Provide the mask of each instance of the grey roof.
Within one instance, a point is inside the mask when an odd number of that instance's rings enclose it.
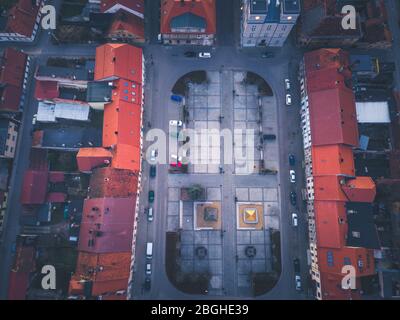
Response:
[[[86,101],[89,102],[106,102],[111,101],[112,95],[112,93],[113,85],[106,81],[93,81],[88,83],[86,97]]]
[[[205,29],[206,27],[206,20],[202,17],[196,15],[192,13],[189,12],[173,18],[170,23],[171,28],[175,29],[188,28],[194,28]]]
[[[291,14],[299,14],[300,12],[300,0],[283,0],[283,11],[286,15],[286,13]]]
[[[42,147],[52,148],[56,148],[75,149],[86,147],[100,147],[102,143],[102,130],[98,128],[90,127],[86,127],[74,126],[70,126],[66,127],[63,126],[43,129]]]
[[[346,204],[348,225],[347,242],[346,241],[347,246],[356,247],[360,247],[372,249],[380,249],[380,244],[376,228],[373,217],[373,208],[371,203],[362,203],[350,202]]]
[[[0,119],[0,155],[3,155],[5,152],[6,143],[7,139],[8,129],[9,124],[9,120],[4,119]]]
[[[78,69],[61,67],[47,66],[39,66],[37,73],[38,76],[51,77],[70,79],[77,80],[81,80],[85,81],[90,80],[89,78],[89,74],[87,69]]]
[[[250,13],[253,14],[266,14],[267,12],[267,0],[249,0],[250,2]]]

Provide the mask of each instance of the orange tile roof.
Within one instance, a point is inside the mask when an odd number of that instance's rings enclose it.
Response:
[[[77,155],[77,161],[79,170],[83,172],[90,172],[94,168],[101,166],[108,165],[111,161],[112,157],[112,153],[108,150],[103,148],[81,148]]]
[[[375,198],[376,194],[376,186],[371,177],[357,177],[351,180],[347,181],[345,185],[341,186],[344,192],[350,201],[355,202],[373,202]]]
[[[175,17],[180,16],[186,13],[191,13],[195,15],[199,16],[205,19],[206,23],[206,29],[205,34],[216,34],[216,7],[215,0],[183,0],[185,1],[177,0],[163,0],[161,4],[161,34],[173,33],[170,26],[171,20]]]
[[[131,170],[135,172],[139,172],[141,167],[141,151],[140,147],[135,147],[130,145],[122,144],[118,144],[114,150],[114,154],[111,166],[117,169],[126,169]]]
[[[96,48],[95,80],[113,79],[120,78],[133,81],[139,84],[142,82],[142,50],[143,49],[126,44],[106,44]]]
[[[105,106],[104,112],[103,133],[103,147],[110,147],[119,144],[124,144],[136,147],[140,147],[141,123],[141,106],[123,101],[119,101],[119,103],[113,102]]]
[[[333,175],[326,175],[324,176],[314,176],[314,199],[324,201],[348,201],[347,197],[342,190],[341,185],[344,181],[344,177]]]
[[[346,244],[347,224],[347,217],[345,205],[345,202],[337,201],[314,201],[314,209],[317,234],[317,239],[318,247],[335,248],[339,249]]]
[[[336,175],[341,174],[345,175],[354,176],[355,174],[355,167],[354,162],[353,151],[351,147],[343,145],[329,145],[327,146],[313,146],[312,149],[313,169],[313,173],[315,176],[322,175]]]

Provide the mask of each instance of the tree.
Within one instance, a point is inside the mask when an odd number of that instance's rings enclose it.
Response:
[[[190,197],[193,201],[196,200],[203,199],[204,197],[205,190],[204,189],[201,185],[197,184],[195,184],[188,188],[187,191]]]

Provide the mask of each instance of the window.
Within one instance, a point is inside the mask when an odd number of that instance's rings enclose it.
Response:
[[[327,254],[327,263],[329,267],[333,267],[334,265],[334,260],[333,253],[332,251],[328,251]]]

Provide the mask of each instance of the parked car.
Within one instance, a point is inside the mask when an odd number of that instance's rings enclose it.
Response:
[[[153,209],[152,207],[151,207],[147,209],[147,218],[149,222],[152,222],[154,220]]]
[[[211,58],[211,53],[209,52],[200,52],[198,55],[199,58]]]
[[[157,39],[158,42],[161,43],[162,43],[162,35],[160,34],[158,34]]]
[[[285,87],[287,91],[289,91],[291,87],[290,82],[290,80],[289,79],[285,79]]]
[[[292,225],[293,227],[297,227],[298,225],[298,217],[297,213],[292,213]]]
[[[196,57],[196,53],[192,51],[188,51],[184,53],[184,56],[187,57],[191,58]]]
[[[156,167],[155,165],[151,165],[150,168],[150,176],[151,178],[155,178],[156,176]]]
[[[152,270],[151,265],[152,264],[148,263],[146,265],[146,275],[151,275],[152,274]]]
[[[150,290],[151,288],[151,281],[150,277],[146,277],[145,279],[144,286],[145,290]]]
[[[294,272],[299,273],[300,273],[300,261],[297,257],[296,259],[293,259],[293,264]]]
[[[264,134],[263,137],[264,140],[276,140],[276,135],[272,134]]]
[[[295,286],[297,291],[301,291],[302,289],[301,279],[300,275],[295,275]]]
[[[183,122],[178,120],[170,120],[169,124],[171,125],[169,126],[174,126],[181,127],[183,124]]]
[[[37,114],[35,114],[33,115],[32,124],[35,125],[37,121]]]
[[[295,166],[296,162],[295,156],[291,154],[289,156],[289,162],[290,166]]]
[[[297,202],[297,196],[295,191],[292,191],[290,194],[290,201],[293,206],[296,206]]]
[[[290,181],[291,183],[295,183],[296,181],[296,179],[295,170],[290,170]]]
[[[177,95],[171,95],[171,100],[175,102],[178,102],[179,103],[183,101],[183,98],[181,96]]]
[[[148,199],[150,203],[153,203],[154,202],[155,194],[153,190],[150,190],[148,194]]]
[[[290,94],[286,94],[286,105],[289,106],[292,104],[292,99]]]

